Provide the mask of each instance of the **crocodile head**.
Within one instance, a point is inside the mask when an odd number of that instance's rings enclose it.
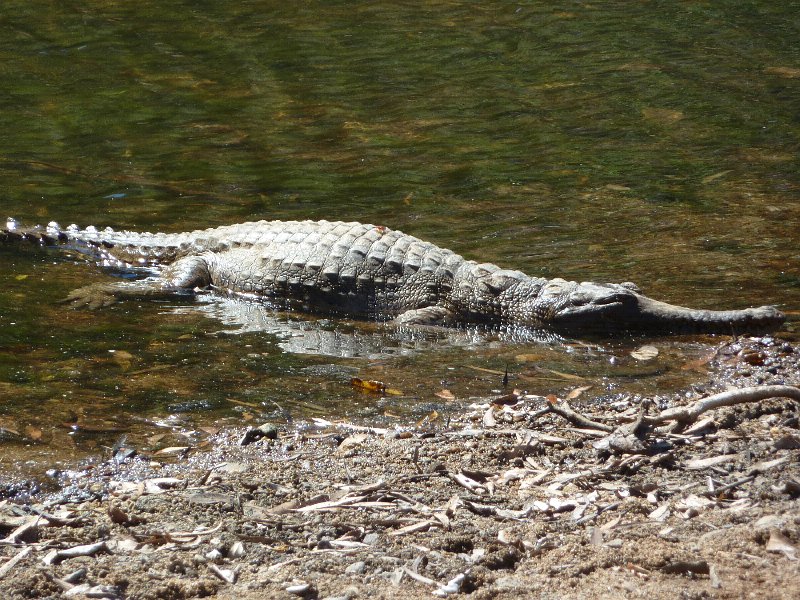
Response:
[[[721,311],[686,308],[658,301],[645,296],[632,284],[600,284],[588,282],[578,283],[555,279],[544,285],[530,305],[531,325],[537,321],[564,332],[577,331],[583,332],[608,333],[635,331],[650,333],[758,333],[776,329],[784,322],[785,316],[773,306]]]

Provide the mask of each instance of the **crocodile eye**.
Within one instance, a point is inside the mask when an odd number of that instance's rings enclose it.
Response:
[[[591,298],[586,292],[576,291],[571,294],[569,299],[572,305],[579,306],[584,305],[590,302]]]
[[[641,289],[635,284],[631,282],[624,282],[618,285],[622,286],[620,287],[626,288],[626,289],[637,293],[641,293]]]

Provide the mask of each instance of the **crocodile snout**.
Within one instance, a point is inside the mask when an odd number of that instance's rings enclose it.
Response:
[[[575,307],[581,307],[589,305],[600,306],[605,306],[617,304],[629,304],[635,301],[636,296],[635,292],[623,286],[611,284],[606,285],[587,283],[582,283],[574,290],[569,294],[569,304]]]

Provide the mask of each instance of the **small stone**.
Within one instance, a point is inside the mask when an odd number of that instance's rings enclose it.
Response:
[[[364,573],[366,569],[366,563],[363,561],[358,561],[351,564],[345,569],[345,573],[350,574],[357,574],[359,575]]]
[[[242,558],[245,554],[245,549],[243,543],[239,541],[232,544],[227,553],[229,558]]]
[[[215,548],[206,553],[205,556],[208,560],[215,561],[221,559],[223,555],[222,554],[219,550]]]
[[[64,577],[62,580],[68,583],[73,584],[78,584],[82,582],[85,578],[88,572],[86,568],[81,568]]]
[[[378,541],[379,537],[379,534],[373,532],[365,535],[362,541],[366,544],[374,544]]]
[[[317,598],[317,591],[311,584],[307,583],[301,583],[297,584],[291,585],[285,588],[286,592],[295,595],[307,598]]]
[[[772,514],[763,516],[756,521],[753,526],[756,530],[771,529],[778,529],[782,527],[784,523],[785,519],[778,515]]]
[[[250,429],[246,432],[240,441],[240,445],[245,446],[264,438],[271,440],[277,439],[278,435],[278,427],[271,423],[265,423],[258,427]]]

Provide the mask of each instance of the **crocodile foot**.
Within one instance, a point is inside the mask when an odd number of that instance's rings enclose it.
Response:
[[[76,309],[83,308],[94,310],[112,305],[118,300],[119,290],[119,284],[115,283],[97,283],[78,288],[72,291],[64,298],[60,302],[65,304],[69,304]]]

